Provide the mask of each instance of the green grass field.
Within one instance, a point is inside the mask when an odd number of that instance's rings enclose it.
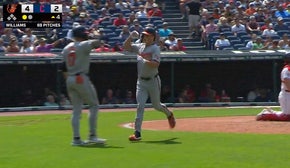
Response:
[[[132,122],[135,116],[135,112],[101,112],[99,115],[99,126],[98,130],[101,138],[108,139],[107,145],[103,146],[73,147],[70,145],[71,139],[70,114],[29,116],[22,116],[0,117],[0,167],[3,168],[134,168],[138,167],[143,168],[263,168],[267,167],[276,168],[290,167],[290,135],[241,134],[219,133],[201,133],[169,131],[148,131],[144,130],[142,135],[143,139],[141,142],[132,143],[128,141],[128,137],[133,131],[129,129],[118,126],[123,123]],[[232,109],[176,110],[175,113],[176,118],[206,117],[211,116],[219,116],[256,115],[261,109],[249,108],[251,109]],[[146,111],[144,120],[164,119],[164,115],[158,112],[152,111]],[[88,126],[86,114],[83,114],[81,130],[83,138],[86,138]]]

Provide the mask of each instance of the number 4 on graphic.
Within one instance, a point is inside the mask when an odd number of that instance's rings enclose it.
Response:
[[[21,13],[33,13],[34,11],[33,4],[22,4],[21,7]]]

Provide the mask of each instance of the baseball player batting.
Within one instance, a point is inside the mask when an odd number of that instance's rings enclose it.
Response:
[[[269,108],[265,109],[260,113],[256,116],[256,120],[261,121],[290,121],[290,53],[286,53],[284,57],[285,66],[283,68],[281,72],[281,90],[278,97],[281,108],[282,111],[273,111],[273,110]]]
[[[158,74],[158,69],[160,62],[160,48],[155,43],[156,31],[152,28],[147,28],[142,32],[139,43],[132,43],[132,38],[139,38],[139,33],[136,31],[131,32],[130,36],[125,40],[124,45],[124,49],[131,52],[137,53],[137,69],[138,73],[136,93],[137,107],[137,112],[135,120],[135,130],[134,134],[129,136],[129,141],[137,141],[141,140],[141,129],[146,101],[150,97],[152,104],[155,109],[164,113],[167,117],[169,124],[170,128],[174,128],[176,123],[173,113],[169,111],[165,104],[160,103],[160,95],[161,83],[160,78]]]
[[[100,40],[88,40],[88,36],[86,28],[82,26],[77,27],[73,28],[72,33],[74,40],[75,41],[70,43],[63,49],[62,53],[67,71],[67,76],[66,80],[67,90],[71,100],[73,107],[73,109],[71,121],[73,133],[73,137],[72,146],[78,146],[83,145],[87,143],[96,143],[101,144],[105,143],[105,139],[98,138],[96,129],[97,125],[98,106],[99,104],[97,94],[95,88],[91,82],[88,75],[89,72],[90,62],[89,56],[92,49],[100,46]],[[89,124],[89,136],[87,141],[82,141],[80,134],[80,121],[83,103],[89,104],[89,118],[88,116]]]

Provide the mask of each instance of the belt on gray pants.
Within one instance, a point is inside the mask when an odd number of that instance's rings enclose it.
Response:
[[[153,77],[140,77],[141,81],[142,80],[148,81],[158,76],[158,74],[157,74]]]
[[[83,74],[84,75],[88,76],[88,73],[84,73],[80,72],[81,73],[77,73],[72,76],[78,76]]]

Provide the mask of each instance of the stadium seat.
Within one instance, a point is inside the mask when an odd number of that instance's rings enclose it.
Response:
[[[231,45],[239,44],[243,44],[244,43],[240,40],[230,40]]]
[[[232,47],[226,47],[222,48],[222,50],[234,50],[234,48]]]
[[[239,37],[239,38],[244,35],[248,35],[249,34],[245,31],[240,31],[238,32],[237,33],[237,37]]]
[[[233,44],[233,47],[235,50],[239,50],[237,49],[241,48],[246,46],[243,44]]]
[[[277,33],[281,38],[285,33],[288,35],[290,35],[290,31],[288,30],[278,30]]]

